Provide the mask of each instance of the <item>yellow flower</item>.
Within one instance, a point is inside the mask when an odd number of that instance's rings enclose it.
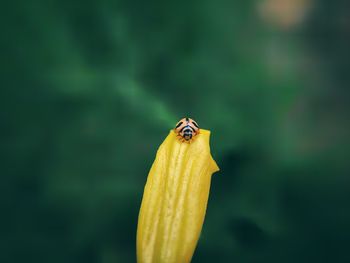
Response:
[[[202,227],[205,215],[210,187],[211,175],[219,169],[216,163],[211,156],[209,144],[210,131],[201,129],[199,133],[191,144],[180,142],[176,137],[175,131],[171,130],[168,136],[159,148],[154,162],[149,173],[144,191],[143,197],[138,220],[137,239],[137,259],[138,263],[181,263],[190,262],[196,246]]]

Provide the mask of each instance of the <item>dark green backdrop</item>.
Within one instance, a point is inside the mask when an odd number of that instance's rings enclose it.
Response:
[[[134,262],[137,217],[146,178],[158,147],[178,119],[187,116],[194,118],[201,126],[212,131],[211,146],[213,155],[222,170],[213,176],[206,221],[192,262],[281,263],[350,262],[350,182],[348,170],[350,10],[348,1],[293,1],[289,0],[239,1],[159,1],[102,0],[98,1],[16,1],[1,1],[0,15],[1,49],[0,125],[1,129],[0,237],[1,243],[0,262],[91,263]]]

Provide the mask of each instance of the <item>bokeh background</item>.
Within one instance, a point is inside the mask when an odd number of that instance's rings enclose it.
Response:
[[[90,263],[135,262],[135,239],[138,212],[147,175],[158,147],[174,124],[184,116],[192,117],[203,127],[212,131],[211,144],[212,154],[222,170],[213,176],[206,219],[193,262],[293,263],[298,262],[350,262],[350,198],[349,157],[350,1],[304,0],[132,1],[127,0],[73,1],[23,1],[1,1],[0,18],[1,40],[1,73],[0,102],[1,130],[0,237],[1,243],[0,262]]]

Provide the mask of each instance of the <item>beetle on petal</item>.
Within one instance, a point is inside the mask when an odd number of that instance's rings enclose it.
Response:
[[[174,129],[174,130],[178,137],[180,141],[185,142],[191,143],[195,136],[199,134],[200,129],[197,123],[193,119],[189,118],[182,118],[176,125]]]

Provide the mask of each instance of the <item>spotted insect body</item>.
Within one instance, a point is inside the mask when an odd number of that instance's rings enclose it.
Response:
[[[198,125],[193,119],[189,118],[183,118],[177,123],[174,129],[174,130],[177,134],[178,137],[180,141],[190,143],[197,134],[199,134],[199,130],[200,130]]]

